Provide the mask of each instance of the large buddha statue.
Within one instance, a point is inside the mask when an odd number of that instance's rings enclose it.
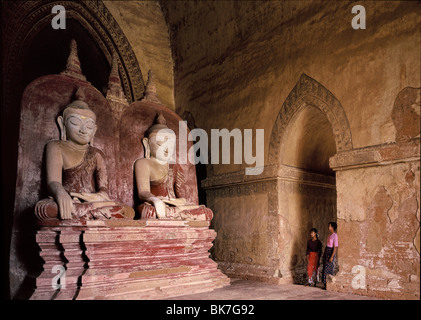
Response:
[[[184,175],[181,166],[177,164],[170,164],[170,159],[174,151],[176,143],[176,137],[173,131],[168,128],[162,112],[159,112],[154,125],[147,130],[142,141],[144,148],[144,158],[137,159],[134,166],[135,174],[135,179],[139,198],[142,203],[136,209],[141,219],[149,219],[153,218],[175,220],[212,220],[213,214],[211,210],[202,205],[189,204],[186,200]]]
[[[61,139],[50,141],[46,146],[46,176],[49,198],[41,200],[36,204],[35,211],[37,218],[41,220],[58,218],[63,219],[91,219],[134,218],[134,209],[111,200],[108,193],[108,180],[104,153],[91,145],[97,128],[96,123],[96,115],[88,106],[86,102],[82,101],[83,95],[78,91],[76,100],[66,107],[62,115],[57,118],[61,133]]]

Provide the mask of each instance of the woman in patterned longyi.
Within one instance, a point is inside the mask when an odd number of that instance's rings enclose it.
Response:
[[[322,250],[322,243],[318,238],[317,229],[313,227],[310,231],[310,235],[311,239],[307,243],[307,248],[306,253],[308,262],[307,271],[308,281],[305,285],[312,286],[310,285],[316,286],[318,275],[319,261],[321,256]]]
[[[338,237],[336,232],[337,228],[337,224],[334,222],[329,222],[329,230],[330,234],[328,235],[325,249],[323,257],[323,268],[322,281],[324,285],[324,289],[326,289],[326,280],[328,274],[333,274],[334,267],[335,263],[335,260],[338,248]]]

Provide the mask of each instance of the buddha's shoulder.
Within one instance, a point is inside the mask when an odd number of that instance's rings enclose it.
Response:
[[[45,147],[46,147],[46,150],[53,151],[60,151],[64,148],[66,147],[65,142],[61,140],[52,140],[48,142]]]
[[[67,141],[57,140],[51,140],[53,141],[49,141],[46,145],[46,149],[51,152],[64,152],[70,148]],[[102,150],[92,146],[89,146],[87,150],[88,150],[91,155],[98,156],[105,158],[105,155]]]
[[[152,160],[148,158],[140,158],[135,161],[135,166],[139,166],[141,167],[146,166],[150,166],[152,164]]]

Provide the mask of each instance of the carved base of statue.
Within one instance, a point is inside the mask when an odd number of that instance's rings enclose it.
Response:
[[[96,202],[91,202],[87,203],[73,202],[74,209],[75,213],[72,213],[72,219],[100,220],[105,219],[133,219],[135,214],[133,208],[113,201],[100,201]],[[57,203],[52,198],[46,198],[38,202],[35,207],[35,215],[40,220],[59,219],[59,212]]]
[[[216,236],[216,231],[209,229],[210,221],[183,221],[151,219],[147,220],[137,220],[115,219],[91,221],[69,220],[56,220],[38,221],[39,229],[36,234],[36,241],[40,248],[39,254],[42,259],[42,272],[35,280],[36,286],[30,300],[138,300],[165,299],[183,295],[209,291],[229,285],[231,280],[218,269],[218,264],[209,257],[209,251]],[[64,272],[59,274],[60,269]]]

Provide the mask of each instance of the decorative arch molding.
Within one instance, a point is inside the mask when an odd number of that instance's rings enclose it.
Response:
[[[3,73],[6,85],[5,96],[6,102],[10,101],[8,96],[14,90],[7,90],[7,86],[17,81],[16,74],[22,71],[23,56],[37,33],[50,23],[55,15],[50,12],[55,5],[62,5],[66,10],[66,18],[72,18],[82,25],[92,37],[93,40],[103,53],[111,66],[113,53],[116,53],[122,85],[129,103],[139,100],[143,95],[145,87],[141,71],[133,49],[118,24],[102,1],[17,1],[12,4],[8,4],[4,9],[8,11],[5,15],[9,17],[3,33],[4,55]]]
[[[274,165],[279,164],[282,156],[282,146],[287,127],[291,123],[294,118],[306,105],[315,107],[325,114],[332,127],[337,153],[353,149],[351,132],[346,115],[340,103],[335,96],[320,83],[303,73],[298,82],[290,93],[281,107],[271,134],[269,149],[269,164]]]

